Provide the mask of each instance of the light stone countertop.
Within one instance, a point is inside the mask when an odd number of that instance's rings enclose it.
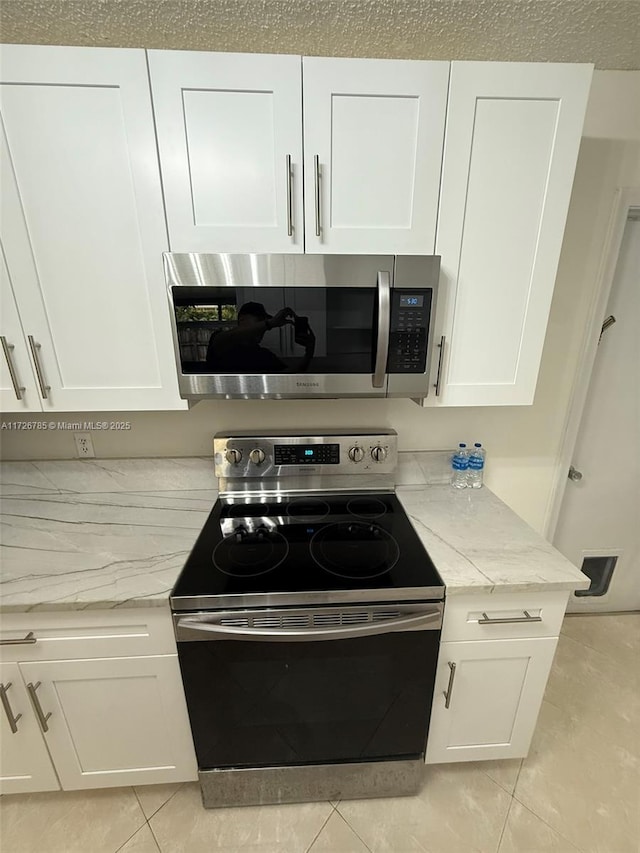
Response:
[[[217,497],[212,458],[178,459],[150,459],[7,462],[0,465],[2,539],[1,544],[0,612],[102,609],[125,607],[168,606],[168,595]],[[445,583],[447,594],[586,588],[589,584],[585,576],[487,489],[456,491],[445,484],[448,477],[446,453],[401,453],[398,475],[398,495]]]

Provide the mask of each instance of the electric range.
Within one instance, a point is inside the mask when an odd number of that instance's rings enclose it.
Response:
[[[320,436],[285,433],[267,436],[244,433],[216,436],[214,443],[215,470],[220,482],[220,494],[170,596],[181,669],[198,763],[204,806],[412,794],[420,788],[442,621],[444,585],[393,490],[398,437],[389,429],[373,433],[338,431]]]

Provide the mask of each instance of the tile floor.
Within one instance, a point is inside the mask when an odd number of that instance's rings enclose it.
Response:
[[[0,800],[0,848],[6,853],[223,853],[449,853],[640,853],[640,613],[615,616],[567,616],[529,757],[523,760],[427,767],[424,787],[419,797],[212,810],[202,810],[196,784],[6,796]]]

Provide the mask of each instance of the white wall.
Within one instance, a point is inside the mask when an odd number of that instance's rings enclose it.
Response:
[[[189,412],[129,414],[121,418],[132,423],[130,432],[92,432],[97,457],[209,455],[213,433],[225,429],[265,429],[281,426],[320,429],[327,426],[391,426],[399,432],[401,449],[447,449],[459,441],[482,441],[488,452],[486,483],[533,527],[542,531],[562,433],[615,189],[621,185],[640,185],[640,72],[596,72],[580,153],[535,402],[529,407],[446,409],[422,409],[405,400],[373,401],[245,401],[201,402]],[[6,429],[0,432],[1,456],[6,459],[70,458],[75,455],[72,433],[18,432]],[[56,416],[56,421],[109,420],[94,413],[83,416]],[[3,421],[16,420],[8,414]]]

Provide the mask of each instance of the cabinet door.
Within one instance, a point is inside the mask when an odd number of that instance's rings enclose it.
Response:
[[[25,681],[35,684],[41,682],[36,694],[44,714],[51,712],[45,737],[63,789],[67,790],[194,780],[197,772],[195,758],[178,664],[177,655],[163,656],[21,663],[20,667]]]
[[[305,223],[306,251],[316,253],[382,253],[433,254],[440,177],[449,63],[416,61],[303,58],[305,177]]]
[[[167,409],[187,407],[179,398],[161,253],[168,248],[145,55],[144,51],[3,45],[0,83],[2,196],[1,222],[3,247],[25,335],[32,335],[46,388],[42,408],[62,411]]]
[[[527,754],[553,659],[557,638],[467,642],[446,642],[441,644],[426,755],[426,763],[485,760],[522,757]]]
[[[452,62],[436,253],[442,257],[438,302],[442,333],[446,335],[442,403],[449,405],[515,405],[533,402],[593,67],[576,65]]]
[[[28,354],[27,344],[22,329],[8,272],[3,254],[0,250],[0,330],[2,350],[0,354],[0,408],[5,412],[22,412],[41,411],[40,398],[36,388],[36,381]]]
[[[149,51],[149,63],[171,248],[172,252],[258,253],[303,252],[301,59],[295,56],[260,55],[170,51]]]
[[[0,793],[4,794],[59,790],[60,787],[18,668],[17,663],[0,663],[0,680],[4,697],[0,711]]]

